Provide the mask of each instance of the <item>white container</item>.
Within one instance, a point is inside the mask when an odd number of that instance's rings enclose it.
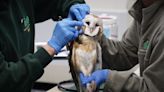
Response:
[[[103,21],[103,30],[104,28],[103,32],[106,37],[113,40],[118,40],[118,31],[117,18],[116,16],[111,16],[104,14],[103,14],[99,16]]]

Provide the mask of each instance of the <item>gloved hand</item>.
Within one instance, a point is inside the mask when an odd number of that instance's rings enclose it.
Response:
[[[79,21],[72,21],[72,20],[68,18],[66,19],[62,19],[64,20],[60,21],[57,23],[52,36],[51,38],[48,42],[48,43],[51,47],[55,49],[56,53],[57,53],[69,42],[75,40],[78,36],[78,35],[82,33],[82,30],[78,30],[74,27],[80,26],[83,26],[83,23]]]
[[[97,87],[98,87],[107,80],[108,77],[110,73],[109,70],[106,69],[102,70],[98,70],[92,73],[91,76],[87,77],[86,75],[85,77],[83,73],[80,73],[80,79],[83,85],[86,86],[87,84],[93,82],[91,81],[95,81]]]
[[[69,13],[68,17],[74,20],[79,20],[80,21],[85,18],[86,15],[90,13],[90,7],[86,4],[74,4],[76,5],[72,5],[69,11]]]

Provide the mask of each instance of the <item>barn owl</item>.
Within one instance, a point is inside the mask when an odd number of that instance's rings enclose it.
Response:
[[[83,34],[78,37],[73,43],[71,55],[71,62],[70,66],[72,67],[71,70],[72,75],[73,79],[75,82],[76,87],[78,91],[79,92],[92,92],[96,90],[96,86],[94,80],[92,83],[88,84],[87,83],[87,87],[82,87],[79,77],[79,75],[81,72],[86,76],[90,76],[92,72],[98,69],[101,69],[102,63],[101,52],[101,48],[99,42],[103,32],[102,20],[98,17],[94,15],[90,14],[83,19],[84,25],[82,28],[83,32]]]

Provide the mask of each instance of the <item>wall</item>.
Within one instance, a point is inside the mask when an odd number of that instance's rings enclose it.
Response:
[[[95,10],[98,11],[96,10],[101,11],[109,11],[113,10],[111,11],[116,10],[126,10],[127,8],[127,1],[129,0],[86,0],[87,4],[89,4],[91,8],[91,10]]]

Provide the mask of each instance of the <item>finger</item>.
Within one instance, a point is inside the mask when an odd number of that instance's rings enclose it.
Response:
[[[78,10],[79,12],[79,16],[80,14],[81,19],[78,19],[80,22],[83,18],[84,20],[85,14],[86,16],[86,11],[81,9],[80,7]]]
[[[80,30],[78,30],[74,27],[67,27],[67,29],[75,34],[77,30],[78,31]]]
[[[65,22],[65,24],[66,24],[73,27],[78,26],[83,26],[85,24],[81,21],[72,20],[71,18],[67,18],[65,19],[64,19],[60,22]]]
[[[70,21],[69,20],[68,25],[73,27],[78,26],[83,26],[85,24],[83,22],[79,21]]]
[[[78,8],[82,18],[83,20],[88,13],[89,15],[90,10],[88,5],[82,5],[81,8]]]
[[[77,20],[81,21],[83,19],[79,10],[80,9],[75,9],[73,12]]]
[[[95,81],[94,77],[90,76],[91,77],[87,77],[84,82],[85,84],[90,83],[93,81]]]
[[[91,13],[90,12],[90,8],[89,5],[84,4],[86,5],[86,8],[85,9],[87,14]]]
[[[79,35],[83,34],[85,32],[83,30],[79,30]]]
[[[85,77],[83,73],[80,73],[80,77],[82,85],[85,86],[86,86],[86,82],[85,81],[87,77]]]
[[[83,73],[80,73],[80,79],[83,80],[84,80],[84,76],[85,77]]]
[[[74,40],[80,35],[79,30],[77,30],[74,28],[70,28],[72,27],[66,29],[70,30],[66,32],[70,32],[68,34],[72,35],[72,38],[70,39]]]
[[[79,35],[83,34],[83,31],[82,30],[75,30],[74,35],[74,41]]]
[[[79,31],[75,31],[73,38],[74,41],[79,35]]]

